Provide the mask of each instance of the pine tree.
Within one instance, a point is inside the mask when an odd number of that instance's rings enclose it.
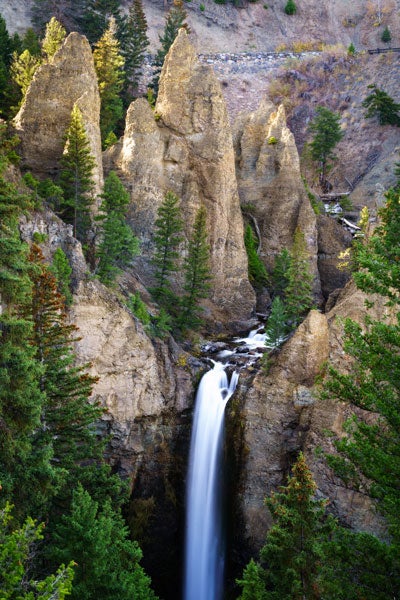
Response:
[[[382,31],[381,40],[383,42],[389,44],[392,38],[391,35],[389,28],[386,26],[383,32]]]
[[[149,45],[149,41],[147,35],[147,22],[145,14],[143,10],[142,0],[133,0],[130,6],[121,43],[121,53],[125,60],[125,91],[124,89],[125,102],[127,106],[133,97],[137,97],[138,91],[139,78],[141,74],[141,69],[144,59],[146,50]]]
[[[319,179],[321,187],[325,191],[327,182],[326,177],[331,167],[331,163],[335,158],[333,150],[337,144],[342,138],[343,134],[340,128],[340,115],[332,112],[325,107],[319,106],[316,110],[316,115],[314,119],[310,124],[309,131],[314,134],[313,139],[310,144],[311,158],[318,163],[320,172]]]
[[[264,570],[252,558],[243,571],[243,578],[240,580],[236,580],[236,583],[243,588],[242,592],[238,600],[267,600],[267,595],[264,578]]]
[[[56,248],[58,249],[54,252],[52,264],[50,268],[51,273],[54,275],[57,283],[57,291],[65,300],[65,305],[68,306],[72,303],[71,282],[72,269],[67,257],[61,248]]]
[[[32,56],[40,57],[41,53],[41,47],[38,35],[35,33],[34,29],[30,27],[26,31],[22,39],[21,52],[27,48]]]
[[[183,239],[182,236],[183,224],[180,216],[179,199],[171,192],[167,192],[163,202],[158,209],[154,235],[155,253],[152,261],[155,268],[155,272],[154,277],[157,285],[152,289],[152,294],[161,306],[168,308],[174,303],[174,295],[171,288],[170,276],[179,269],[177,262],[179,258],[178,248]]]
[[[42,61],[37,56],[31,55],[30,51],[26,48],[19,56],[15,51],[13,55],[13,61],[11,67],[11,76],[13,80],[19,88],[21,93],[21,97],[20,104],[22,104],[24,98],[35,73]]]
[[[121,56],[119,43],[116,37],[116,20],[111,16],[108,27],[101,38],[95,45],[93,56],[99,84],[99,89],[101,102],[100,117],[100,126],[103,144],[110,133],[114,131],[119,121],[123,116],[123,105],[120,96],[124,83],[124,58]]]
[[[266,599],[273,600],[311,600],[320,598],[319,583],[323,553],[321,544],[335,528],[334,520],[325,515],[326,501],[314,499],[316,484],[301,452],[286,486],[265,501],[272,515],[274,522],[267,535],[266,542],[260,553],[261,560],[265,567]]]
[[[31,285],[28,273],[29,265],[27,258],[28,247],[21,241],[18,226],[19,217],[29,206],[26,197],[20,194],[14,186],[6,181],[0,172],[0,299],[2,306],[0,317],[0,472],[3,497],[10,500],[15,497],[19,515],[25,515],[30,506],[28,502],[24,507],[24,491],[30,489],[30,502],[35,505],[41,493],[39,481],[48,464],[48,457],[41,454],[34,454],[32,450],[32,442],[35,431],[39,426],[41,408],[44,398],[39,386],[41,367],[35,359],[35,351],[30,342],[32,331],[32,322],[29,317],[24,318],[19,314],[18,307],[30,303]],[[1,171],[7,166],[7,160],[0,148],[0,165]],[[7,143],[2,141],[3,148]]]
[[[284,11],[287,15],[293,15],[296,13],[297,9],[295,2],[292,0],[288,0],[285,6]]]
[[[0,597],[4,600],[12,600],[16,598],[20,600],[48,600],[53,599],[62,600],[71,593],[74,562],[70,561],[67,567],[63,565],[58,569],[56,574],[50,575],[41,581],[31,579],[29,573],[32,548],[39,540],[43,539],[43,532],[44,524],[38,525],[29,516],[21,527],[16,528],[12,526],[12,506],[8,502],[0,512]]]
[[[8,98],[10,94],[10,68],[12,57],[12,53],[14,49],[12,41],[7,29],[6,23],[3,17],[0,14],[0,114],[7,116],[9,107]]]
[[[53,554],[55,559],[64,563],[72,559],[77,563],[71,600],[116,600],[158,600],[150,586],[150,580],[139,563],[143,555],[137,543],[129,540],[127,529],[120,514],[112,509],[108,502],[101,508],[79,484],[74,492],[70,513],[63,516],[54,533],[55,544]]]
[[[288,273],[291,262],[291,256],[289,251],[287,248],[283,248],[282,250],[275,258],[274,268],[271,277],[272,288],[273,294],[282,297],[289,282],[288,277]]]
[[[99,41],[106,31],[109,25],[110,18],[113,17],[118,24],[121,20],[120,9],[120,2],[117,0],[84,0],[79,21],[80,27],[92,45]]]
[[[265,267],[260,258],[257,252],[256,243],[256,239],[252,227],[248,224],[245,229],[244,239],[248,260],[249,281],[257,288],[261,288],[267,283],[267,273]]]
[[[45,36],[41,44],[42,48],[42,52],[46,60],[49,61],[51,60],[58,49],[60,48],[66,37],[66,31],[64,27],[59,23],[55,17],[52,17],[46,26]]]
[[[393,542],[398,552],[400,545],[400,439],[400,315],[398,308],[400,301],[400,249],[398,241],[400,230],[400,208],[399,193],[392,190],[387,195],[387,204],[380,214],[382,221],[366,244],[356,249],[354,278],[358,287],[368,293],[378,293],[387,298],[387,303],[396,309],[396,320],[394,324],[375,321],[367,317],[364,329],[350,319],[345,322],[346,339],[344,351],[355,359],[354,367],[348,376],[331,369],[331,376],[326,385],[329,395],[351,403],[376,416],[371,421],[353,418],[348,424],[349,436],[337,441],[337,447],[343,458],[342,468],[350,467],[353,473],[356,466],[370,482],[370,494],[377,499],[377,507],[387,519]],[[331,464],[337,465],[339,460],[335,459]]]
[[[377,116],[381,126],[386,124],[400,126],[400,104],[396,103],[385,91],[379,88],[374,84],[368,86],[372,91],[365,99],[362,103],[362,106],[368,110],[364,113],[366,118]]]
[[[111,284],[119,273],[130,264],[134,256],[138,255],[139,247],[138,241],[126,221],[126,214],[130,198],[129,194],[125,189],[115,172],[111,171],[105,181],[103,194],[102,196],[103,200],[100,209],[104,214],[100,217],[101,225],[101,241],[98,248],[97,254],[99,261],[97,268],[97,273],[101,281],[106,284]]]
[[[276,296],[272,303],[271,312],[266,325],[265,332],[267,336],[266,345],[271,348],[276,348],[280,346],[286,338],[288,327],[286,323],[287,317],[284,304],[280,297]]]
[[[293,246],[290,254],[291,258],[290,265],[287,272],[288,283],[284,293],[285,305],[289,323],[295,328],[301,320],[312,307],[313,303],[312,287],[313,279],[310,269],[309,256],[303,232],[297,227],[294,236]]]
[[[90,151],[89,142],[86,134],[82,114],[76,103],[72,111],[70,124],[66,134],[66,141],[63,156],[61,160],[61,166],[60,183],[64,193],[64,197],[61,208],[63,217],[67,223],[73,224],[73,235],[85,243],[87,239],[87,233],[91,223],[90,210],[94,185],[93,180],[94,159]]]
[[[207,236],[206,209],[202,205],[197,212],[193,227],[193,231],[189,243],[187,256],[185,260],[184,267],[185,282],[184,285],[184,295],[181,302],[182,309],[179,318],[179,325],[182,330],[189,329],[198,329],[202,324],[201,314],[203,310],[199,303],[201,299],[207,297],[210,287],[210,282],[211,277],[209,264],[210,254],[210,248],[207,241]]]
[[[163,34],[159,39],[161,43],[161,47],[156,54],[154,61],[155,71],[155,75],[153,79],[152,86],[155,96],[157,96],[158,92],[159,79],[165,58],[177,35],[180,28],[185,27],[189,31],[188,25],[186,24],[187,14],[184,8],[182,0],[174,0],[173,4],[166,16]]]

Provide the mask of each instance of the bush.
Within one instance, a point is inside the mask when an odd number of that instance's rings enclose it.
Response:
[[[288,15],[293,15],[296,13],[297,9],[295,2],[292,0],[288,0],[288,1],[284,9],[284,12]]]
[[[383,32],[382,31],[381,41],[385,43],[390,43],[391,39],[391,34],[389,28],[386,26]]]
[[[353,43],[353,42],[348,46],[347,51],[348,55],[355,55],[356,49],[355,51],[355,47]]]

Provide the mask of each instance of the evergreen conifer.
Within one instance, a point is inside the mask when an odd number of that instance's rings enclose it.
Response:
[[[111,284],[115,278],[124,268],[128,267],[134,256],[138,254],[139,248],[138,241],[126,221],[126,214],[130,198],[128,193],[123,186],[115,172],[111,171],[105,181],[104,188],[102,197],[103,199],[100,209],[103,215],[98,218],[101,222],[101,241],[98,247],[97,255],[99,259],[97,267],[97,273],[101,281],[106,284]]]
[[[188,252],[184,264],[184,273],[185,277],[184,290],[184,294],[181,303],[181,312],[179,316],[179,323],[180,327],[183,331],[187,329],[198,329],[202,324],[201,314],[203,310],[199,303],[202,298],[206,298],[210,288],[210,281],[211,277],[209,264],[210,254],[210,248],[207,239],[206,209],[202,205],[197,212],[193,227],[193,231],[189,241]]]
[[[295,0],[288,0],[285,6],[284,11],[287,15],[293,15],[296,13],[297,9],[296,5],[294,1]]]
[[[285,305],[289,323],[295,328],[301,320],[312,307],[313,303],[312,287],[313,279],[310,269],[309,256],[303,232],[298,227],[295,232],[291,256],[290,265],[287,272],[288,283],[285,289],[284,295]]]
[[[41,63],[41,61],[39,57],[32,55],[28,49],[25,49],[19,56],[15,51],[13,54],[13,61],[11,67],[11,76],[13,80],[19,88],[21,93],[21,98],[19,103],[21,104],[24,98],[35,73]]]
[[[326,177],[331,167],[331,161],[335,159],[333,149],[342,138],[343,134],[340,128],[340,115],[332,112],[326,107],[319,106],[316,110],[316,115],[314,119],[310,124],[309,129],[314,135],[310,145],[311,158],[318,163],[320,172],[319,179],[322,190],[326,190]]]
[[[123,116],[123,105],[120,96],[124,83],[124,59],[120,52],[120,46],[116,36],[117,31],[115,18],[111,17],[107,28],[103,35],[95,45],[93,55],[95,67],[98,79],[101,103],[100,116],[100,127],[103,144],[110,133],[114,131],[119,121]]]
[[[56,278],[58,292],[65,300],[65,305],[68,306],[72,303],[71,282],[72,269],[67,257],[61,248],[56,248],[58,249],[54,252],[52,264],[50,270]]]
[[[151,290],[154,297],[160,305],[168,309],[176,303],[171,287],[170,276],[179,269],[177,262],[179,258],[178,248],[183,239],[182,236],[183,225],[180,215],[179,200],[176,195],[171,192],[167,192],[163,202],[158,209],[154,237],[155,251],[153,259],[153,263],[155,270],[154,276],[157,285]]]
[[[83,32],[86,36],[91,44],[92,45],[99,41],[106,31],[109,26],[109,21],[111,17],[119,24],[122,18],[120,14],[120,2],[117,0],[84,0],[82,8],[80,12],[79,23]]]
[[[372,91],[365,99],[362,103],[362,106],[367,109],[365,113],[366,118],[377,116],[381,125],[393,125],[400,126],[400,104],[396,103],[385,91],[379,88],[374,84],[368,86]]]
[[[389,28],[386,26],[382,34],[381,38],[382,42],[389,44],[392,38],[391,35]]]
[[[46,60],[49,61],[51,60],[58,49],[60,48],[66,37],[66,31],[64,27],[59,23],[55,17],[52,17],[46,26],[45,36],[44,37],[41,44],[42,48],[42,52]]]
[[[266,345],[271,348],[276,348],[280,346],[285,339],[288,329],[286,322],[287,321],[287,317],[284,304],[280,297],[276,296],[272,303],[271,312],[266,325],[265,332],[267,336]]]
[[[283,248],[282,250],[275,258],[274,268],[271,275],[271,279],[273,294],[282,297],[287,286],[289,282],[288,277],[288,273],[291,262],[291,256],[289,251],[287,248]]]
[[[61,160],[61,166],[60,183],[64,193],[64,197],[61,207],[62,215],[66,222],[73,224],[73,235],[83,242],[87,241],[87,234],[91,224],[90,209],[94,185],[93,178],[93,171],[95,162],[90,150],[89,143],[85,129],[82,114],[76,103],[72,111],[70,124],[66,134],[66,141],[63,156]]]
[[[164,30],[162,36],[159,36],[161,47],[156,54],[154,61],[155,73],[152,84],[155,96],[158,94],[158,87],[161,71],[165,58],[177,35],[180,28],[184,27],[189,31],[188,25],[186,24],[187,14],[182,0],[174,0],[173,4],[168,12],[166,16]]]
[[[130,6],[125,25],[123,36],[121,40],[121,53],[125,60],[125,88],[124,92],[125,102],[128,105],[133,97],[137,97],[138,93],[138,85],[146,50],[149,45],[149,41],[147,35],[147,22],[145,14],[143,10],[142,0],[133,0]]]

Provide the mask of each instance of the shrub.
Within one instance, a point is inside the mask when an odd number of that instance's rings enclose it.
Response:
[[[355,55],[356,49],[355,51],[355,47],[353,43],[353,42],[348,46],[347,51],[348,55]]]
[[[205,6],[204,4],[200,4],[199,8],[201,12],[204,12],[205,10]]]
[[[381,37],[381,41],[385,43],[390,43],[391,39],[391,34],[389,28],[386,26],[383,32]]]
[[[270,136],[267,141],[268,145],[274,145],[278,143],[278,141],[274,136]]]
[[[297,9],[295,2],[292,0],[288,0],[286,5],[284,9],[284,12],[288,15],[293,15],[296,13]]]

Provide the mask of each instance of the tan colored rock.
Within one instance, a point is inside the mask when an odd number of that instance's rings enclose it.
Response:
[[[346,487],[342,481],[335,476],[318,450],[334,452],[333,437],[343,435],[343,423],[354,412],[351,406],[333,399],[323,400],[319,398],[319,389],[315,385],[317,376],[322,373],[328,361],[343,372],[350,366],[350,358],[343,349],[343,318],[349,317],[363,324],[365,313],[365,295],[351,283],[341,293],[334,308],[326,316],[313,310],[276,357],[267,377],[261,370],[255,377],[243,400],[243,411],[241,415],[245,422],[243,437],[243,461],[239,486],[240,509],[243,521],[244,544],[256,554],[264,542],[266,532],[271,524],[271,518],[262,500],[280,485],[284,484],[291,465],[300,449],[304,452],[318,487],[318,494],[330,500],[329,509],[351,528],[383,534],[384,526],[364,488],[359,491]],[[375,305],[371,313],[374,318],[380,319],[389,314],[383,298],[374,297]]]
[[[233,147],[226,109],[220,87],[211,69],[199,63],[185,31],[182,28],[168,54],[161,74],[159,94],[154,114],[144,100],[137,100],[128,111],[126,131],[122,142],[106,154],[106,167],[117,170],[131,190],[130,223],[142,242],[142,255],[136,263],[140,276],[147,285],[152,284],[149,260],[153,250],[154,219],[167,190],[173,191],[181,200],[181,211],[187,239],[190,234],[197,210],[202,204],[206,207],[211,257],[212,287],[208,301],[206,317],[214,324],[232,322],[249,318],[255,302],[254,293],[247,276],[247,259],[243,239],[243,226],[236,184]]]
[[[314,293],[319,299],[320,293],[320,285],[317,264],[317,238],[316,217],[308,199],[301,179],[299,159],[294,137],[286,125],[285,111],[282,104],[278,109],[267,100],[263,100],[256,112],[240,115],[234,126],[234,144],[236,155],[236,170],[241,206],[255,218],[260,232],[260,256],[269,270],[273,269],[275,256],[284,248],[291,248],[296,227],[300,228],[304,234],[310,256],[310,267],[314,277]]]
[[[92,153],[95,160],[94,178],[97,194],[101,192],[103,180],[100,131],[99,126],[100,100],[96,75],[90,45],[85,37],[72,32],[50,62],[44,64],[38,69],[28,90],[23,105],[14,120],[15,127],[21,140],[23,161],[24,167],[32,171],[34,175],[42,178],[57,175],[65,141],[64,136],[69,125],[74,102],[81,109]]]
[[[325,300],[332,292],[339,288],[343,288],[350,278],[350,270],[340,266],[340,254],[352,245],[352,236],[350,232],[346,230],[332,218],[325,215],[318,215],[317,219],[318,235],[318,267],[321,283],[321,290]]]

